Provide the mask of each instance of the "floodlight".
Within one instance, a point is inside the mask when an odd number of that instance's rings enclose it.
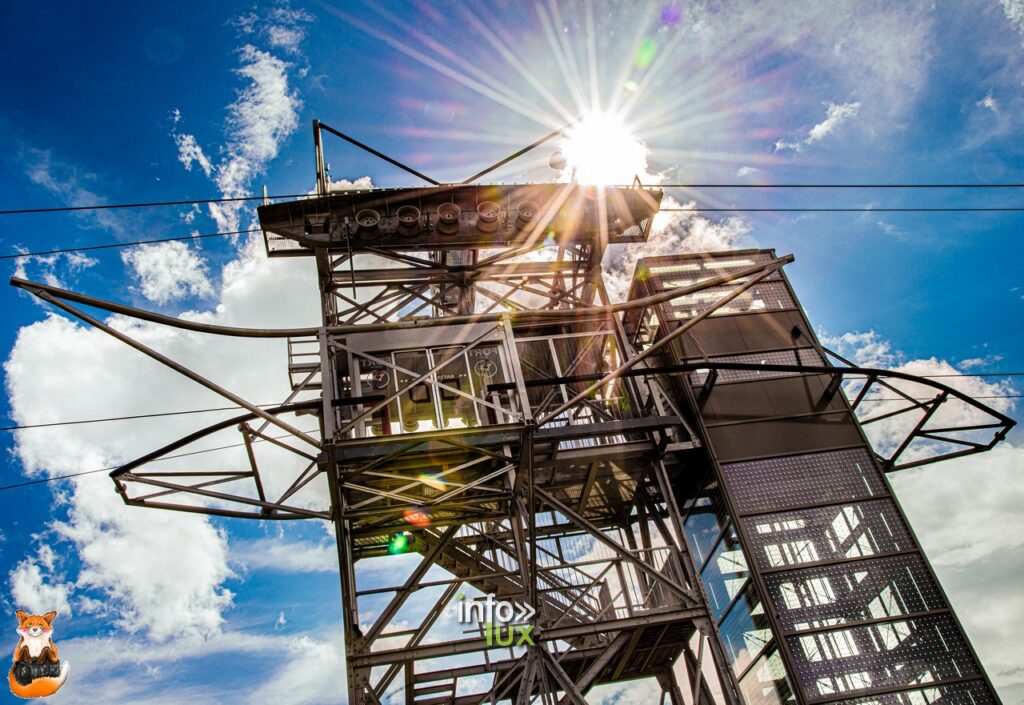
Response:
[[[419,225],[421,213],[418,207],[411,205],[404,205],[397,209],[398,227],[398,231],[401,235],[409,237],[417,235],[419,231]]]
[[[538,205],[532,201],[527,200],[519,203],[517,207],[517,213],[516,228],[523,229],[527,227],[536,215],[539,209]]]
[[[455,203],[450,202],[440,204],[437,209],[439,221],[437,227],[438,232],[445,234],[454,234],[458,232],[459,228],[459,220],[461,213],[461,208]]]
[[[499,226],[498,219],[500,212],[500,207],[497,203],[490,201],[482,201],[477,208],[478,215],[477,228],[483,232],[494,232]]]
[[[377,235],[381,217],[379,212],[373,209],[362,209],[356,215],[356,219],[359,229],[359,236],[364,239],[374,239]]]

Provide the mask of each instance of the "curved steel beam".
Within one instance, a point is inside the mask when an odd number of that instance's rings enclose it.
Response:
[[[703,280],[692,285],[672,289],[654,295],[617,304],[576,308],[569,311],[550,309],[515,311],[501,313],[455,316],[424,321],[399,321],[364,325],[330,326],[325,329],[328,334],[337,335],[388,330],[413,329],[436,325],[461,325],[484,322],[497,322],[505,316],[518,320],[576,317],[583,315],[605,315],[640,309],[758,274],[768,268],[775,268],[793,262],[795,258],[790,254],[771,261]],[[70,301],[134,318],[190,331],[236,337],[264,338],[310,337],[319,334],[321,327],[275,329],[230,327],[185,320],[136,308],[18,277],[11,277],[10,284],[36,295],[44,293],[59,299]]]
[[[217,423],[185,436],[145,455],[128,462],[111,472],[110,477],[116,480],[122,475],[159,458],[215,433],[259,418],[255,413],[247,413]],[[322,400],[316,399],[273,407],[266,409],[267,413],[273,415],[297,411],[317,409],[322,405]]]

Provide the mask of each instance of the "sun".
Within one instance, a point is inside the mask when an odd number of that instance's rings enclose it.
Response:
[[[647,149],[616,116],[604,113],[589,113],[567,131],[563,151],[569,167],[578,183],[592,185],[611,185],[630,184],[638,174],[643,178],[647,171]]]

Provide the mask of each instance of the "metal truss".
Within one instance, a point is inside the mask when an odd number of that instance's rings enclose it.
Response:
[[[327,287],[334,297],[334,319],[341,325],[390,322],[399,317],[408,319],[423,316],[434,317],[587,307],[593,304],[596,290],[592,273],[601,253],[591,245],[585,243],[566,247],[553,246],[542,251],[532,246],[496,253],[477,261],[475,256],[464,262],[442,255],[429,260],[380,248],[366,247],[359,253],[329,254],[333,277]]]
[[[369,252],[401,267],[356,270],[352,254],[318,254],[325,325],[315,328],[272,330],[228,328],[173,319],[21,279],[12,282],[240,406],[247,413],[194,432],[113,472],[118,492],[132,505],[225,516],[280,520],[310,518],[333,521],[338,539],[349,703],[440,705],[584,703],[595,685],[645,677],[658,679],[662,702],[739,705],[742,700],[685,541],[675,489],[697,471],[691,459],[700,442],[675,400],[674,383],[703,384],[705,400],[723,374],[816,374],[829,379],[823,405],[845,388],[855,412],[881,388],[907,402],[861,421],[870,425],[915,412],[908,434],[883,459],[890,471],[987,449],[1004,436],[1014,422],[952,387],[904,373],[856,367],[832,354],[842,366],[732,362],[709,359],[689,365],[665,365],[661,353],[793,259],[785,257],[623,304],[594,305],[600,286],[600,247],[561,248],[552,262],[520,261],[514,251],[459,263],[390,252]],[[263,409],[78,309],[70,301],[202,333],[288,340],[292,394],[278,407]],[[624,333],[620,316],[697,292],[726,289],[696,315],[637,351]],[[488,624],[453,622],[457,608],[488,596],[528,607],[532,645],[489,639]],[[190,464],[227,432],[240,434],[237,468],[204,471]],[[960,402],[986,419],[936,427],[942,404]],[[410,549],[404,559],[389,555],[396,534]],[[361,569],[381,560],[396,561],[388,571]],[[679,661],[688,678],[685,693],[673,667]],[[315,419],[316,430],[300,429],[302,419]],[[992,430],[990,443],[969,435]],[[420,358],[399,357],[410,346]],[[929,444],[926,457],[914,443]],[[381,585],[382,573],[397,579]],[[920,401],[922,388],[935,396]]]

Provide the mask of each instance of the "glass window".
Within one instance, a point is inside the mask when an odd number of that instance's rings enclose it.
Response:
[[[743,593],[721,622],[719,628],[729,661],[737,674],[741,673],[752,660],[757,657],[772,638],[772,634],[759,593],[753,583],[748,583]]]
[[[706,486],[701,496],[694,501],[684,522],[684,527],[698,569],[702,567],[710,552],[721,535],[722,530],[728,521],[728,514],[716,481]]]
[[[796,702],[795,694],[787,677],[781,657],[776,648],[759,659],[739,684],[742,693],[747,705],[782,705],[791,704]]]
[[[742,589],[747,580],[749,573],[739,540],[731,525],[707,562],[701,574],[714,618],[719,619],[732,601]]]

